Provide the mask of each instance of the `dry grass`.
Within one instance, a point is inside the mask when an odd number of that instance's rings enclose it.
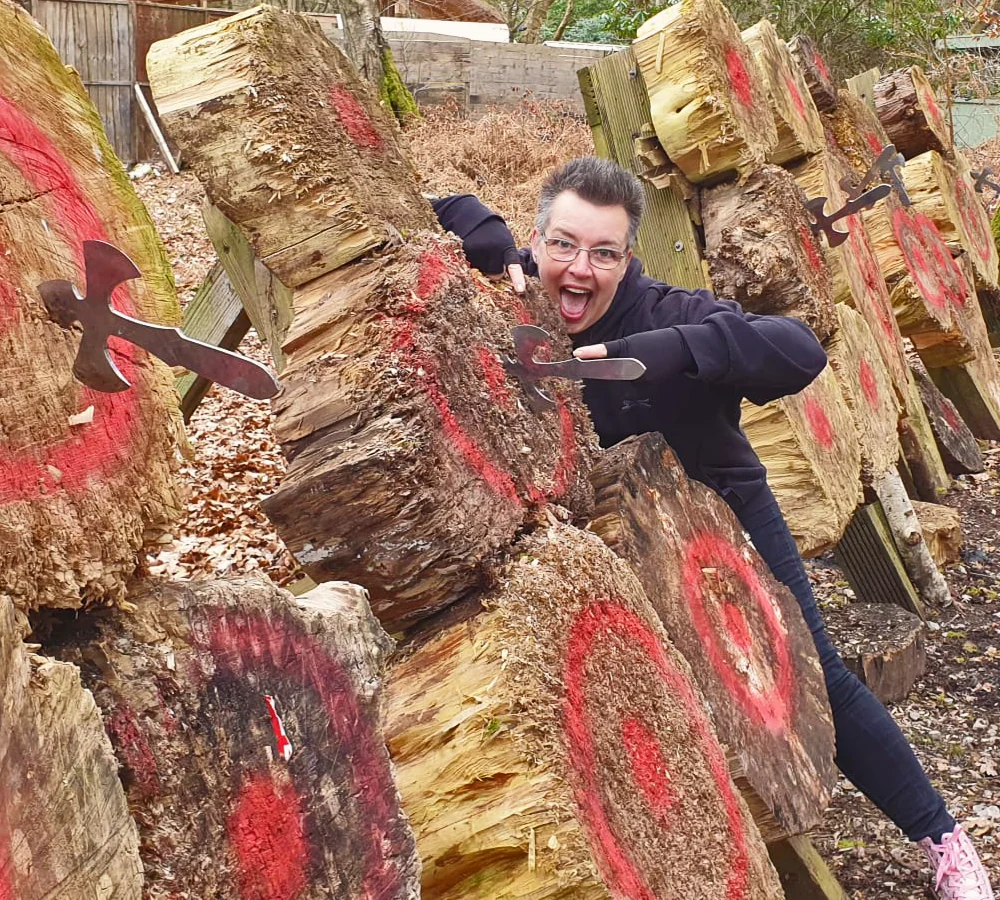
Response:
[[[566,103],[537,101],[527,98],[514,108],[491,108],[479,118],[470,119],[454,108],[425,111],[424,116],[406,128],[414,160],[422,176],[423,190],[442,195],[457,193],[472,193],[505,217],[519,243],[525,244],[531,232],[538,193],[545,176],[554,168],[571,158],[595,153],[587,122]]]

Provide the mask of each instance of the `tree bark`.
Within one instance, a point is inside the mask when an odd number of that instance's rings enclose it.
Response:
[[[742,35],[759,65],[763,76],[778,135],[778,144],[768,157],[768,162],[783,165],[807,155],[819,152],[825,145],[823,125],[802,71],[768,19],[762,19],[752,27],[743,31]]]
[[[932,558],[922,535],[916,514],[897,473],[891,470],[875,480],[873,488],[881,503],[898,549],[908,573],[922,600],[929,605],[940,608],[950,602],[950,594],[948,586]]]
[[[0,897],[22,900],[44,897],[101,897],[110,900],[140,900],[144,880],[139,855],[139,837],[118,777],[117,764],[92,695],[81,686],[79,672],[74,666],[38,655],[21,640],[27,629],[25,618],[16,610],[10,597],[0,594],[0,779]]]
[[[36,288],[47,279],[68,279],[85,293],[83,241],[98,240],[113,243],[133,260],[143,275],[116,290],[114,305],[119,311],[157,324],[180,325],[180,313],[166,252],[146,210],[134,192],[76,72],[63,65],[47,36],[22,9],[6,2],[0,15],[0,42],[7,50],[0,57],[0,134],[0,241],[6,249],[0,258],[0,588],[25,610],[46,606],[72,608],[120,601],[146,534],[157,532],[178,515],[185,498],[174,480],[184,439],[171,370],[140,348],[112,337],[108,354],[132,388],[112,395],[85,386],[72,375],[81,344],[81,328],[61,328],[50,319]]]
[[[341,15],[343,24],[346,54],[354,64],[360,76],[367,80],[372,89],[377,95],[384,79],[383,54],[388,45],[381,28],[380,16],[377,4],[371,0],[339,0],[337,10]]]
[[[827,804],[833,777],[833,727],[816,650],[793,595],[775,581],[765,563],[751,550],[736,519],[724,502],[707,487],[689,480],[659,434],[628,439],[607,452],[594,473],[597,501],[591,529],[631,565],[664,625],[668,636],[691,666],[722,744],[729,748],[729,768],[767,842],[806,832],[817,825]]]
[[[141,834],[146,897],[155,900],[181,896],[231,898],[328,896],[350,900],[359,897],[413,900],[419,896],[419,869],[412,833],[401,809],[380,727],[378,688],[386,658],[394,646],[373,618],[364,591],[348,583],[321,585],[297,600],[263,580],[237,579],[229,581],[181,583],[146,582],[130,593],[131,611],[101,618],[91,636],[73,635],[63,654],[77,661],[102,711]]]
[[[828,132],[833,138],[837,149],[848,161],[855,179],[860,180],[890,140],[875,114],[863,100],[845,88],[838,91],[838,103],[834,110],[823,114],[822,119]]]
[[[415,171],[403,148],[396,123],[354,71],[346,57],[324,37],[315,21],[269,7],[260,7],[153,44],[148,59],[151,86],[164,124],[205,187],[208,198],[247,236],[258,258],[290,289],[303,285],[396,238],[400,232],[437,227],[433,211],[418,189]]]
[[[875,84],[874,93],[876,113],[891,141],[907,159],[930,150],[948,154],[952,147],[951,135],[944,114],[922,69],[916,65],[887,73]]]
[[[671,645],[634,575],[595,535],[555,524],[521,540],[483,601],[486,610],[445,630],[415,649],[394,668],[387,692],[387,738],[406,812],[414,827],[423,862],[422,895],[426,900],[520,897],[594,900],[615,897],[646,898],[673,896],[706,900],[738,890],[750,900],[783,896],[749,812],[733,784],[687,664]]]
[[[810,326],[820,340],[828,339],[836,326],[830,272],[824,261],[821,244],[812,231],[803,191],[788,172],[776,166],[766,166],[741,185],[729,183],[702,192],[702,213],[709,270],[715,289],[721,295],[738,301],[746,310],[757,313],[795,316]]]
[[[683,0],[652,17],[639,27],[633,49],[649,95],[653,126],[666,152],[692,183],[717,179],[734,171],[745,174],[758,168],[777,145],[777,135],[761,71],[742,39],[734,20],[719,0]]]
[[[566,4],[563,16],[553,35],[552,40],[557,41],[562,40],[565,31],[572,19],[575,8],[575,4],[574,0],[566,0]]]
[[[914,369],[913,373],[937,443],[947,471],[952,475],[970,474],[984,471],[985,465],[979,446],[972,432],[962,419],[953,403],[943,395],[926,372]]]
[[[743,402],[742,427],[768,473],[768,480],[800,552],[805,556],[819,555],[838,542],[861,498],[861,455],[853,418],[830,366],[803,391],[759,407]]]
[[[926,672],[925,625],[919,617],[895,605],[886,603],[850,603],[843,606],[824,609],[824,617],[831,639],[840,652],[846,666],[885,704],[901,702],[907,698],[916,682]]]
[[[891,379],[880,357],[871,331],[860,314],[845,305],[837,304],[838,328],[827,347],[828,359],[852,414],[860,446],[862,483],[871,485],[876,476],[894,467],[900,453],[897,428],[900,416],[900,409]]]
[[[522,35],[523,43],[539,43],[542,27],[554,0],[534,0],[529,9],[525,22],[525,29]]]
[[[838,103],[838,89],[821,54],[812,39],[805,35],[800,34],[793,37],[788,43],[789,51],[800,67],[809,91],[818,110],[822,112],[832,111]]]

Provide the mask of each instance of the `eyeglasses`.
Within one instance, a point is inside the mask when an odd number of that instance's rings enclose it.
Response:
[[[592,266],[601,269],[615,269],[628,254],[625,252],[606,247],[584,248],[564,239],[552,238],[542,238],[549,257],[555,261],[568,262],[574,261],[581,251],[586,251]]]

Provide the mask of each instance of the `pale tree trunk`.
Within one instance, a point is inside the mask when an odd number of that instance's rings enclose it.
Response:
[[[549,10],[553,4],[553,0],[537,0],[530,8],[525,21],[525,30],[522,39],[523,43],[539,43],[541,30]]]
[[[342,17],[345,41],[345,51],[357,68],[362,77],[370,82],[378,93],[384,77],[383,52],[389,47],[380,26],[379,7],[376,0],[340,0],[339,11]]]
[[[553,35],[552,40],[557,41],[562,40],[565,31],[572,18],[574,11],[574,0],[567,0],[564,14]]]

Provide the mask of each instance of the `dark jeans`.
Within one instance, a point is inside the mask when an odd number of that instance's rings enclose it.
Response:
[[[824,674],[836,732],[836,764],[849,779],[913,841],[929,836],[939,843],[942,834],[953,830],[955,823],[895,721],[884,707],[844,664],[826,632],[799,553],[773,495],[767,489],[765,497],[757,497],[751,507],[733,508],[756,548],[777,579],[786,585],[797,599],[816,646]]]

